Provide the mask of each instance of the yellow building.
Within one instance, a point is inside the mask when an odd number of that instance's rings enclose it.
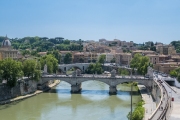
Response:
[[[12,50],[11,43],[7,37],[7,35],[5,40],[3,40],[0,50],[0,60],[7,58],[11,58],[16,59],[18,54],[18,51],[13,49]]]

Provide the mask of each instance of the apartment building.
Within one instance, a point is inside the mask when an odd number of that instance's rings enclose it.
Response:
[[[84,52],[76,52],[78,53],[74,53],[73,58],[73,63],[84,63],[85,61],[85,57]]]
[[[123,65],[128,65],[129,66],[132,59],[132,57],[131,53],[117,53],[116,52],[115,57],[116,64]]]
[[[180,63],[176,62],[170,62],[166,63],[158,63],[154,65],[154,69],[158,71],[160,71],[164,73],[169,74],[171,70],[173,70],[179,67],[180,67]]]
[[[134,46],[134,45],[133,41],[128,42],[119,40],[120,39],[109,40],[103,39],[99,39],[99,43],[107,46],[118,46],[125,47],[129,48]]]
[[[115,54],[113,53],[97,53],[97,58],[98,60],[101,55],[105,55],[106,57],[105,62],[110,63],[111,61],[111,59],[112,61],[114,57],[115,59]]]
[[[138,53],[142,55],[153,54],[157,53],[155,51],[147,50],[135,50],[133,51],[132,52],[132,53],[133,58],[135,54]]]
[[[155,64],[159,63],[159,55],[153,54],[148,54],[145,56],[149,57],[150,63]]]
[[[170,45],[159,45],[158,47],[157,45],[156,52],[158,52],[160,54],[167,55],[171,55],[176,54],[176,50],[175,50],[174,46]]]

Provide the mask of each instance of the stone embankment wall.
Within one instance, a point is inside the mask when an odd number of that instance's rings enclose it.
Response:
[[[1,84],[0,87],[0,101],[9,99],[15,97],[22,95],[21,94],[20,89],[20,85],[16,85],[15,87],[11,88],[5,85]]]
[[[156,103],[156,105],[158,105],[160,101],[162,96],[161,95],[161,90],[158,85],[154,80],[152,83],[152,93],[151,91],[152,96]]]
[[[13,98],[19,96],[24,95],[35,92],[37,89],[37,82],[32,80],[25,80],[23,81],[18,81],[18,82],[15,87],[11,88],[9,87],[5,84],[0,84],[0,101],[1,101]]]

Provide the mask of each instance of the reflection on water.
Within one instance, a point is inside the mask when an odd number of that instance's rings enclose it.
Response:
[[[25,100],[7,105],[0,106],[0,118],[4,118],[1,120],[60,120],[58,119],[67,120],[127,120],[127,115],[130,110],[130,98],[129,87],[125,87],[121,85],[117,86],[118,91],[117,95],[109,95],[109,86],[103,83],[96,81],[87,81],[82,84],[82,89],[81,94],[71,94],[70,91],[71,86],[68,83],[62,82],[55,88],[50,91]],[[138,92],[133,92],[133,103],[135,103],[141,99],[140,94],[139,96]],[[125,91],[122,91],[124,87]]]

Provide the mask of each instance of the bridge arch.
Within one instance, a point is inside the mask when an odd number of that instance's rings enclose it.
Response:
[[[74,64],[66,64],[58,65],[58,69],[63,72],[65,72],[72,68],[73,67],[79,68],[81,71],[81,72],[85,72],[85,71],[88,67],[90,63],[76,63]]]

